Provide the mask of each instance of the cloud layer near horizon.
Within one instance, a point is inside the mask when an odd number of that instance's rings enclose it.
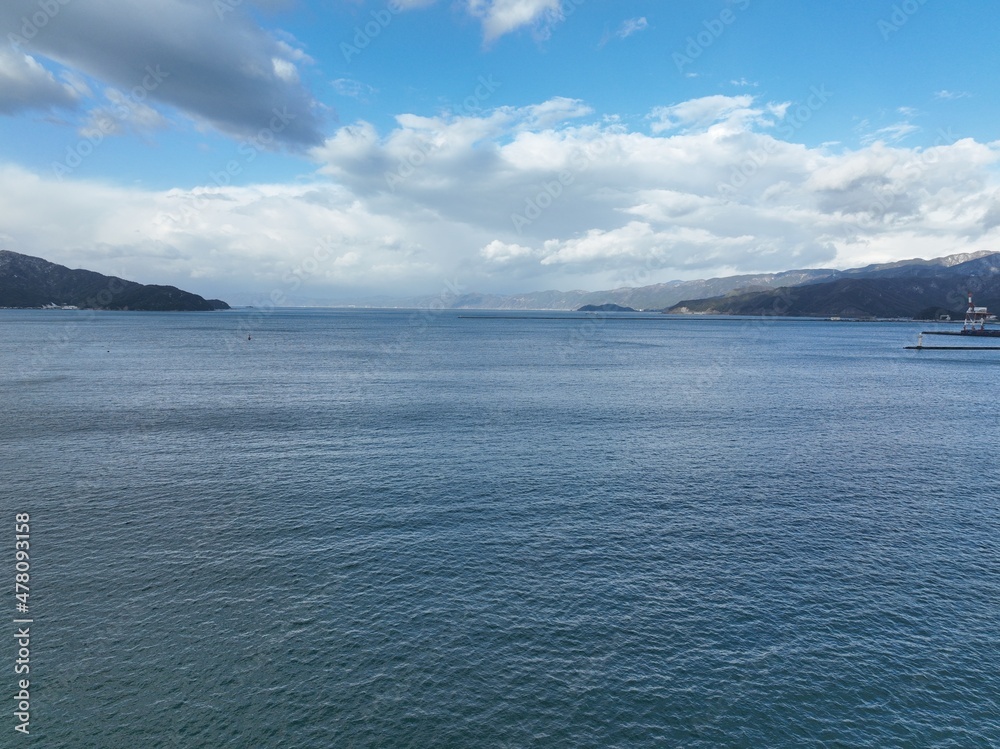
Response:
[[[1000,248],[1000,191],[996,173],[1000,144],[946,139],[931,149],[910,149],[876,142],[857,150],[806,147],[794,141],[796,123],[787,104],[760,102],[748,96],[712,96],[657,109],[648,116],[648,133],[628,127],[613,118],[597,119],[583,101],[556,98],[533,106],[424,117],[401,115],[389,133],[362,121],[343,127],[310,151],[316,173],[302,183],[217,186],[156,191],[54,179],[10,166],[0,170],[0,189],[11,198],[0,205],[0,247],[148,282],[173,283],[212,295],[273,293],[319,301],[340,301],[378,292],[401,294],[433,293],[454,280],[467,289],[508,292],[546,288],[602,288],[726,274],[822,266],[849,267],[873,262]]]

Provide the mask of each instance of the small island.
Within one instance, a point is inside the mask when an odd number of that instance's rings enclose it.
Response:
[[[184,291],[173,286],[147,285],[82,269],[71,269],[40,258],[0,249],[0,308],[118,310],[155,311],[209,311],[231,309],[227,303],[217,299],[207,300],[199,295]]]
[[[633,308],[610,303],[598,305],[588,304],[580,307],[575,311],[582,312],[637,312]]]

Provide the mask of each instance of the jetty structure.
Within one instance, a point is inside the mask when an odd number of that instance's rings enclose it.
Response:
[[[961,336],[975,338],[995,338],[1000,339],[1000,329],[986,329],[987,320],[996,320],[995,316],[991,315],[986,307],[978,307],[974,304],[971,292],[968,292],[968,306],[962,329],[958,331],[922,331],[918,337],[917,345],[905,347],[912,350],[1000,350],[1000,345],[995,346],[977,345],[968,346],[954,345],[945,345],[941,346],[923,345],[923,335],[952,336]]]

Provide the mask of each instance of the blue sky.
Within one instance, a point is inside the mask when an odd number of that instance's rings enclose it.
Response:
[[[0,10],[0,181],[0,246],[71,265],[251,303],[265,296],[286,303],[329,303],[435,293],[445,286],[495,292],[643,285],[676,279],[928,257],[999,248],[996,7],[984,0],[922,0],[816,3],[757,0],[631,1],[571,0],[8,0]]]

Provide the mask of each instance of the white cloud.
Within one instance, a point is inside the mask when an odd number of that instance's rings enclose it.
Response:
[[[661,133],[670,130],[691,130],[704,129],[714,125],[720,125],[728,129],[742,130],[750,123],[759,121],[764,110],[752,108],[755,98],[749,95],[734,96],[712,95],[691,100],[674,105],[655,109],[652,114],[654,121],[652,127],[653,133]]]
[[[556,97],[541,104],[528,107],[523,110],[526,115],[523,129],[545,129],[564,121],[588,116],[593,113],[592,109],[580,100],[563,97]]]
[[[107,104],[88,110],[87,119],[79,129],[80,135],[98,141],[104,136],[121,135],[130,132],[142,135],[168,126],[168,121],[160,112],[127,94],[114,88],[105,90]]]
[[[480,255],[490,264],[502,266],[515,262],[537,257],[542,254],[531,248],[514,243],[506,243],[499,240],[494,240],[480,250]]]
[[[935,93],[935,98],[946,100],[952,100],[966,98],[971,96],[970,92],[960,91],[940,90]]]
[[[0,114],[10,115],[22,111],[34,109],[45,110],[56,107],[73,108],[78,104],[79,91],[73,86],[66,83],[61,83],[33,57],[13,47],[0,46]]]
[[[600,288],[724,274],[821,266],[850,267],[874,262],[1000,247],[1000,143],[986,144],[967,139],[920,150],[880,140],[853,150],[810,147],[781,139],[784,105],[742,97],[712,97],[664,106],[651,117],[666,126],[656,135],[592,116],[582,102],[555,99],[532,106],[426,117],[401,113],[389,133],[363,122],[340,128],[311,154],[318,172],[311,182],[153,191],[68,180],[61,182],[11,167],[0,170],[0,235],[8,238],[8,248],[83,267],[181,286],[223,298],[234,288],[340,301],[378,291],[403,294],[432,291],[456,277],[469,290],[513,292],[544,288]],[[312,267],[298,282],[285,280],[293,270]],[[322,237],[331,237],[319,258],[315,250]]]
[[[376,91],[373,87],[369,85],[356,80],[345,78],[332,80],[331,84],[336,92],[340,95],[364,101],[367,96],[373,95]]]
[[[616,32],[616,36],[620,39],[625,39],[638,32],[647,29],[649,24],[645,17],[630,18],[623,22]]]
[[[560,0],[467,0],[467,8],[472,15],[482,20],[485,40],[491,42],[504,35],[523,27],[532,27],[540,38],[547,37],[553,25],[564,18]]]
[[[19,184],[19,197],[0,206],[0,225],[9,239],[6,248],[76,267],[83,267],[152,283],[170,283],[214,296],[248,288],[266,296],[273,289],[294,298],[321,288],[323,293],[401,288],[413,278],[433,284],[441,277],[424,269],[439,266],[434,260],[435,249],[423,246],[426,232],[412,217],[377,215],[351,195],[333,185],[274,185],[158,191],[135,190],[93,182],[60,182],[44,179],[15,167],[0,168],[0,188],[6,191]],[[60,222],[43,221],[44,211],[30,209],[34,200],[61,212]]]
[[[746,234],[732,236],[720,235],[706,227],[678,226],[664,226],[657,228],[645,221],[630,221],[624,225],[610,230],[591,229],[584,236],[563,240],[545,241],[542,265],[555,265],[586,266],[594,264],[599,268],[612,264],[626,271],[630,268],[707,268],[729,265],[737,255],[740,259],[754,252],[756,237]]]
[[[294,63],[286,59],[275,57],[271,60],[275,76],[286,83],[297,83],[299,79],[298,71]]]
[[[544,39],[549,37],[554,26],[564,19],[562,0],[461,0],[461,4],[469,14],[480,21],[485,41],[491,43],[500,37],[526,27],[531,28],[538,39]],[[439,0],[393,0],[394,4],[401,10],[421,9],[436,4]]]
[[[63,72],[62,77],[71,88],[76,96],[81,97],[92,98],[94,95],[90,86],[83,77],[70,71]]]
[[[897,143],[903,140],[908,136],[920,130],[919,127],[907,121],[901,121],[878,129],[871,133],[865,134],[862,138],[862,142],[866,144],[871,144],[877,142]]]

